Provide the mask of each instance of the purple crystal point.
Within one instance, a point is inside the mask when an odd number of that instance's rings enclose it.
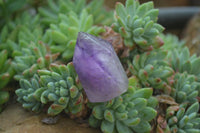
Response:
[[[73,59],[73,63],[76,71],[79,77],[81,83],[83,87],[90,102],[104,102],[112,99],[113,98],[118,96],[126,91],[128,87],[128,79],[126,74],[119,59],[114,50],[114,49],[110,43],[106,41],[91,35],[83,32],[79,32],[76,45]]]

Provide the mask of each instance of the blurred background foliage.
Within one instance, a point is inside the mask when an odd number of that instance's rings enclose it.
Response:
[[[141,2],[139,3],[144,3],[149,1],[153,1],[156,8],[157,7],[164,7],[179,6],[196,6],[200,5],[200,1],[198,0],[138,0]],[[126,0],[107,0],[106,2],[105,0],[105,5],[111,8],[114,8],[115,3],[114,5],[114,3],[118,2],[125,3]]]

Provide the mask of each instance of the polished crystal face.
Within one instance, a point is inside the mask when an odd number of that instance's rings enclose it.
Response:
[[[114,49],[110,43],[104,40],[83,32],[79,32],[76,45],[73,59],[73,63],[76,71],[79,77],[81,83],[83,87],[90,102],[104,102],[112,99],[113,98],[118,96],[126,91],[128,87],[128,80],[127,76],[119,59],[114,50]]]

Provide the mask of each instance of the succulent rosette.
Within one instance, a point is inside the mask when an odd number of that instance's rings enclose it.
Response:
[[[193,75],[191,75],[186,72],[185,72],[181,74],[179,73],[175,74],[174,77],[174,81],[173,85],[175,90],[172,92],[171,96],[175,99],[177,103],[187,103],[191,104],[198,101],[198,99],[197,98],[200,91],[200,83],[198,82],[197,81],[195,76]]]
[[[199,133],[200,131],[200,118],[198,112],[199,108],[199,104],[200,103],[196,102],[194,103],[188,107],[188,105],[186,104],[182,104],[178,106],[170,106],[166,111],[166,117],[168,121],[168,125],[172,133]]]
[[[167,52],[162,50],[157,51],[145,52],[146,53],[136,55],[133,60],[132,63],[129,63],[129,71],[136,76],[143,87],[153,87],[154,89],[161,90],[161,92],[164,92],[170,94],[172,89],[170,81],[170,77],[172,76],[174,72],[172,68],[170,67],[168,62],[164,59],[166,59]]]
[[[49,52],[49,49],[42,41],[35,43],[34,42],[30,43],[28,47],[25,47],[20,50],[22,51],[15,51],[15,53],[17,53],[12,64],[13,67],[17,73],[14,77],[16,81],[17,80],[24,79],[28,79],[32,78],[35,73],[36,75],[37,70],[40,69],[48,69],[50,64],[56,60],[59,55],[59,53],[53,54],[52,55],[50,50]]]
[[[186,73],[191,74],[197,76],[198,80],[200,80],[200,71],[199,67],[200,63],[200,56],[199,58],[196,54],[190,55],[190,52],[188,48],[186,47],[184,47],[181,51],[176,49],[171,50],[172,52],[171,56],[169,57],[169,61],[173,69],[177,72],[183,73],[184,72],[188,72]]]
[[[168,54],[170,57],[171,53],[172,55],[171,50],[176,49],[180,51],[183,50],[184,46],[185,46],[185,42],[182,40],[178,40],[180,39],[176,36],[172,34],[161,34],[160,36],[162,39],[164,43],[164,44],[161,48],[165,49],[163,50],[168,50]]]
[[[22,108],[23,106],[24,108],[32,111],[37,113],[41,111],[44,106],[44,104],[40,101],[40,97],[42,93],[44,90],[39,83],[39,77],[36,73],[31,79],[30,81],[26,79],[21,79],[20,82],[20,88],[15,91],[16,95],[18,96],[17,101],[22,104]]]
[[[63,59],[68,62],[71,61],[74,53],[74,48],[76,43],[76,39],[79,31],[81,31],[89,33],[93,35],[98,35],[104,31],[103,27],[95,26],[93,21],[93,16],[86,11],[87,10],[82,10],[81,14],[80,15],[75,13],[76,12],[71,11],[68,15],[64,14],[59,14],[58,20],[60,20],[55,24],[51,24],[49,29],[47,30],[44,38],[44,42],[48,43],[52,52],[55,53],[59,52],[62,56],[62,60]]]
[[[115,23],[113,25],[114,30],[120,33],[124,40],[125,45],[129,47],[137,47],[138,50],[148,50],[154,48],[158,48],[163,45],[162,41],[159,35],[164,29],[160,24],[156,23],[157,22],[158,14],[159,10],[154,8],[153,2],[149,2],[142,4],[140,4],[138,0],[127,0],[125,4],[125,7],[124,5],[120,3],[116,3],[115,16],[114,14],[115,19]]]
[[[91,35],[83,32],[79,32],[75,49],[73,60],[74,66],[77,73],[88,98],[90,102],[104,102],[110,100],[115,97],[118,96],[126,91],[128,87],[128,79],[120,61],[117,56],[114,50],[114,49],[110,43],[106,41]]]
[[[136,78],[131,77],[130,79],[129,77],[129,86],[128,91],[117,97],[107,102],[97,103],[96,103],[90,106],[94,109],[92,109],[92,113],[89,119],[89,124],[93,127],[100,127],[102,132],[107,133],[114,133],[112,132],[121,133],[145,133],[150,132],[151,128],[149,121],[150,122],[156,116],[157,112],[153,109],[157,104],[157,99],[153,97],[152,98],[153,89],[149,88],[142,88],[138,89],[134,86],[137,84]]]
[[[48,109],[48,114],[51,115],[56,115],[63,111],[63,110],[71,116],[72,118],[83,115],[87,113],[87,109],[85,106],[85,101],[87,101],[84,96],[82,92],[82,88],[74,69],[74,67],[72,63],[68,63],[67,65],[63,65],[51,64],[50,69],[50,71],[46,70],[39,70],[38,73],[40,76],[40,82],[41,86],[45,89],[41,95],[40,99],[42,103],[47,104],[53,102]]]
[[[52,116],[56,115],[64,111],[69,114],[71,118],[79,117],[83,116],[87,114],[86,102],[87,100],[83,93],[82,92],[82,88],[80,83],[76,74],[72,63],[68,63],[68,65],[63,65],[51,64],[50,66],[50,70],[38,70],[38,76],[36,73],[34,76],[30,81],[26,79],[21,79],[20,82],[20,88],[16,90],[16,95],[17,93],[18,98],[17,100],[21,103],[23,107],[34,112],[40,112],[43,108],[44,106],[49,108],[48,109],[47,113]]]

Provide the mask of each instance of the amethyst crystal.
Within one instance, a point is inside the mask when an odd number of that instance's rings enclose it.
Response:
[[[91,35],[83,32],[79,32],[76,45],[74,54],[73,61],[74,66],[77,73],[88,98],[90,102],[104,102],[110,100],[115,97],[118,96],[126,91],[128,87],[128,79],[126,74],[114,50],[114,49],[110,43],[106,41]]]

